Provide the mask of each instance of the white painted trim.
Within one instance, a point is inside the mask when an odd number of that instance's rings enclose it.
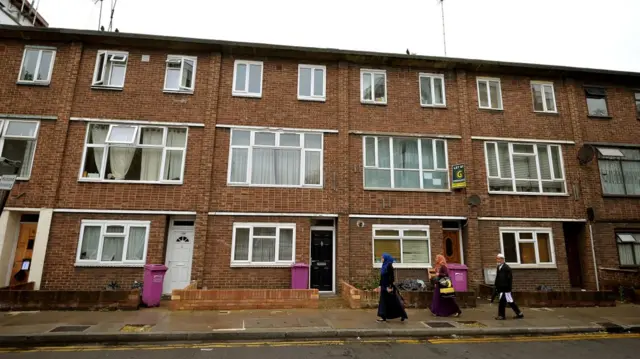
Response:
[[[75,262],[75,267],[81,267],[85,266],[92,267],[143,267],[147,261],[150,234],[151,222],[147,221],[117,220],[105,220],[83,219],[81,222],[79,238],[77,244],[77,250]],[[123,251],[121,261],[103,261],[102,258],[105,237],[108,237],[106,230],[111,226],[124,226],[124,231],[117,236],[123,238]],[[145,241],[141,260],[127,260],[128,246],[130,235],[129,226],[145,228]],[[85,227],[90,226],[100,227],[100,234],[98,243],[98,247],[95,259],[81,259],[82,247],[84,241]]]
[[[401,137],[399,136],[406,137],[413,137],[443,139],[460,139],[463,137],[459,135],[439,134],[432,134],[410,133],[383,132],[374,131],[370,131],[350,130],[348,133],[350,134],[376,136],[384,136],[395,137],[393,136]]]
[[[166,284],[167,280],[171,285],[171,277],[172,276],[168,275],[171,269],[170,265],[171,253],[174,249],[175,240],[174,233],[189,233],[192,241],[191,244],[191,256],[189,260],[189,276],[188,283],[191,283],[192,274],[193,266],[193,257],[195,246],[195,222],[193,227],[182,227],[173,225],[175,218],[171,218],[169,229],[167,233],[167,240],[165,252],[165,266],[167,267],[167,271],[164,279],[162,292],[165,294],[170,294],[172,291],[166,292],[164,291]]]
[[[471,136],[471,140],[494,141],[519,142],[536,143],[543,144],[566,144],[575,145],[575,141],[565,140],[546,140],[538,139],[516,138],[499,137],[477,136]]]
[[[142,268],[146,265],[143,263],[139,264],[129,263],[117,263],[113,264],[105,263],[87,263],[75,262],[74,265],[76,267],[85,267],[100,268],[104,267],[117,268]]]
[[[86,213],[109,214],[128,214],[147,215],[145,214],[154,215],[188,215],[195,216],[197,213],[194,211],[175,211],[153,210],[120,210],[98,209],[65,209],[60,208],[54,209],[54,213]]]
[[[534,269],[553,269],[557,268],[555,251],[556,251],[553,235],[553,229],[550,227],[499,227],[500,253],[505,254],[504,248],[503,233],[513,233],[516,247],[517,262],[505,262],[513,268]],[[540,263],[537,236],[538,233],[546,233],[549,237],[550,256],[551,262]],[[533,243],[535,252],[536,262],[535,264],[521,264],[521,254],[519,248],[521,243]],[[520,232],[528,232],[532,233],[532,239],[520,239]]]
[[[263,222],[234,222],[232,228],[232,238],[230,262],[230,267],[279,267],[284,268],[291,267],[295,262],[296,254],[297,226],[295,223]],[[252,262],[252,257],[253,244],[255,239],[254,228],[259,227],[275,228],[275,253],[273,262]],[[235,253],[236,233],[239,228],[249,229],[249,238],[247,260],[235,260]],[[292,229],[292,256],[291,260],[279,260],[280,232],[283,229]]]
[[[348,218],[361,218],[384,219],[418,219],[451,220],[466,220],[468,217],[460,216],[431,216],[425,215],[427,216],[419,215],[387,215],[365,214],[350,214]]]
[[[509,217],[478,217],[477,220],[482,221],[515,221],[538,222],[586,222],[586,219],[574,218],[531,218]]]
[[[220,124],[215,124],[216,128],[227,128],[231,129],[238,128],[236,129],[255,130],[262,130],[273,131],[278,132],[276,131],[299,132],[309,132],[332,133],[338,133],[338,130],[328,129],[315,129],[293,128],[284,127],[264,126],[248,126],[242,125]]]
[[[165,77],[164,81],[163,92],[169,93],[188,94],[193,94],[195,90],[195,81],[197,69],[197,57],[193,56],[179,55],[173,55],[169,54],[167,57],[165,71]],[[169,61],[176,60],[180,61],[181,67],[180,65],[179,83],[177,89],[173,88],[168,88],[167,83],[169,68]],[[191,77],[192,84],[191,88],[181,88],[182,77],[184,70],[184,64],[185,60],[193,61],[192,79]]]
[[[47,209],[45,208],[28,208],[10,207],[5,207],[4,211],[19,212],[38,212],[38,213],[42,210]]]
[[[458,234],[459,247],[460,255],[460,259],[461,263],[460,264],[464,265],[464,253],[463,246],[462,231],[461,224],[462,223],[458,222],[458,227],[456,228],[447,228],[443,227],[442,229],[443,233],[445,231],[452,231],[450,232],[456,231]],[[444,244],[444,236],[443,238],[443,246]],[[443,253],[444,251],[445,247],[444,249],[443,247]]]
[[[311,226],[309,233],[310,238],[309,247],[309,275],[308,288],[311,288],[311,252],[312,244],[311,237],[313,231],[332,231],[332,291],[318,291],[321,293],[336,293],[336,232],[335,227],[329,226]]]
[[[389,236],[379,235],[376,237],[380,240],[398,240],[400,243],[400,258],[395,258],[401,260],[392,266],[397,269],[406,268],[431,268],[432,243],[432,239],[429,225],[414,225],[392,224],[375,224],[371,226],[371,251],[373,268],[381,268],[383,263],[376,263],[375,248],[376,230],[381,229],[387,229],[396,230],[401,233],[397,236]],[[424,241],[424,237],[413,237],[411,236],[405,237],[403,232],[409,230],[418,230],[427,232],[426,242],[428,243],[429,253],[428,263],[402,263],[404,253],[403,246],[405,241]]]
[[[209,212],[208,215],[229,216],[262,216],[266,217],[270,216],[279,217],[318,217],[337,218],[338,214],[311,213],[279,213],[257,212]]]
[[[243,97],[262,98],[263,87],[264,65],[263,61],[236,60],[235,59],[234,66],[233,76],[232,83],[232,96]],[[260,65],[260,89],[258,93],[249,92],[250,83],[250,69],[251,65]],[[245,81],[245,87],[239,90],[235,88],[236,84],[237,70],[239,64],[243,64],[246,66]]]
[[[309,101],[313,101],[326,102],[326,77],[327,73],[326,66],[322,65],[300,64],[298,66],[298,75],[297,98],[299,100]],[[310,96],[304,96],[300,94],[301,76],[301,69],[311,69],[310,90]],[[323,84],[322,95],[313,95],[315,79],[314,75],[315,70],[323,70]]]
[[[26,45],[23,51],[23,55],[21,64],[18,73],[18,77],[17,84],[24,85],[48,86],[51,82],[53,69],[57,52],[57,48],[53,47],[39,46],[32,46]],[[30,81],[28,80],[22,80],[21,78],[23,74],[22,72],[24,68],[24,63],[26,59],[26,54],[28,50],[33,50],[38,51],[38,55],[36,61],[34,79]],[[45,51],[49,51],[53,53],[47,74],[47,79],[43,80],[37,80],[37,77],[39,70],[43,53]]]
[[[531,80],[530,83],[530,87],[532,92],[533,110],[534,113],[553,114],[557,114],[558,112],[557,104],[556,100],[554,83],[551,81],[541,81]],[[541,94],[542,100],[543,110],[535,110],[535,92],[533,86],[535,85],[541,85]],[[547,110],[546,96],[544,90],[544,86],[551,86],[551,94],[555,110]]]
[[[445,80],[443,72],[439,74],[433,73],[419,73],[419,100],[421,107],[430,108],[446,108],[446,100]],[[430,78],[430,89],[431,89],[433,104],[424,104],[422,101],[422,78]],[[440,104],[435,104],[435,88],[434,79],[441,79],[442,83],[442,98],[443,102]]]
[[[360,69],[360,100],[362,104],[386,105],[388,100],[387,75],[386,70],[374,69]],[[375,101],[375,76],[376,74],[384,76],[384,90],[385,92],[383,101]],[[371,74],[371,78],[372,100],[364,100],[364,85],[363,78],[364,74]]]
[[[34,282],[34,289],[36,290],[40,289],[48,243],[53,213],[53,209],[43,209],[39,214],[34,241],[34,246],[31,259],[31,267],[28,276],[28,282]]]
[[[502,111],[504,108],[504,104],[502,96],[501,82],[500,78],[482,77],[476,77],[477,92],[478,108],[480,109]],[[496,105],[491,103],[491,92],[489,82],[498,82],[498,90],[500,101],[501,106],[497,107],[493,106]],[[481,104],[479,87],[481,82],[486,82],[487,90],[487,94],[488,106],[483,107]]]
[[[113,124],[117,123],[122,124],[129,124],[152,125],[162,126],[179,127],[205,127],[204,123],[177,122],[154,121],[140,120],[134,119],[130,120],[122,119],[104,119],[98,118],[76,117],[71,117],[70,120],[73,121],[90,122],[105,123],[109,123]]]

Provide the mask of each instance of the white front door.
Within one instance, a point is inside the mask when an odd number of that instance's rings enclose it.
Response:
[[[169,234],[167,246],[166,263],[168,268],[163,285],[163,292],[169,295],[173,289],[182,289],[190,283],[193,250],[194,230],[172,230]]]

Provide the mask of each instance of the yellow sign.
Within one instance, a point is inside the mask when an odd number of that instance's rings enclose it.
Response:
[[[455,189],[466,188],[466,178],[464,165],[460,164],[453,166],[452,175],[453,176],[452,183],[452,188]]]

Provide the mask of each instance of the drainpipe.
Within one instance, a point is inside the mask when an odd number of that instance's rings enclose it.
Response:
[[[594,267],[596,284],[597,290],[600,291],[599,281],[598,270],[596,260],[595,248],[594,243],[593,232],[592,227],[592,223],[589,223],[590,240],[592,249],[592,254]]]

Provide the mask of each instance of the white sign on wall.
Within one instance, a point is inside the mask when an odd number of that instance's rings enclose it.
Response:
[[[5,190],[10,191],[12,188],[16,180],[17,176],[18,175],[2,175],[4,176],[0,176],[0,190]]]

